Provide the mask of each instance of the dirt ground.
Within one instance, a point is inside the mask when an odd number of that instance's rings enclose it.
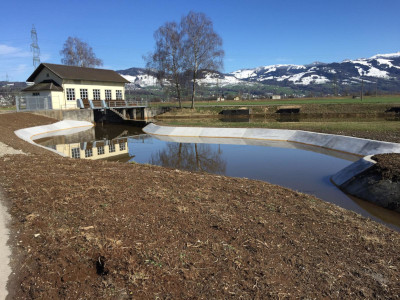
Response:
[[[101,161],[77,160],[62,157],[19,140],[12,132],[16,129],[51,123],[52,119],[26,114],[0,114],[0,141],[31,155],[10,155],[0,158],[0,182],[9,201],[9,211],[12,217],[13,275],[11,279],[11,296],[16,299],[205,299],[238,298],[249,299],[272,298],[358,298],[397,299],[400,294],[400,234],[354,213],[324,202],[311,196],[259,181],[180,171],[153,166]]]
[[[384,179],[388,179],[394,182],[399,182],[400,180],[400,154],[379,154],[381,155],[376,155],[372,157],[378,163],[374,166],[376,170],[376,171],[382,174],[382,178]]]

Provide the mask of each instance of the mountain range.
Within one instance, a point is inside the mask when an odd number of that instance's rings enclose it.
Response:
[[[387,93],[400,93],[400,52],[389,54],[378,54],[371,57],[330,63],[315,62],[307,65],[301,65],[283,64],[264,66],[251,69],[243,69],[228,73],[212,72],[203,70],[198,83],[204,87],[213,88],[217,87],[225,89],[253,87],[258,87],[265,92],[286,93],[305,93],[342,94],[359,92],[362,84],[365,92],[373,93],[377,91]],[[132,68],[116,71],[130,81],[133,88],[144,88],[157,85],[155,73],[141,68]]]

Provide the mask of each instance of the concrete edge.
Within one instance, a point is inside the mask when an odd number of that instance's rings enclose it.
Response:
[[[172,127],[150,124],[142,130],[149,134],[165,136],[199,137],[212,138],[214,137],[225,138],[259,139],[263,140],[291,142],[314,146],[346,153],[353,154],[364,157],[338,172],[331,177],[332,181],[338,186],[340,186],[354,177],[371,167],[376,163],[371,157],[376,154],[387,153],[400,153],[400,144],[396,143],[391,143],[353,137],[311,132],[299,130],[265,129],[248,128],[246,129],[226,128]]]
[[[190,127],[173,127],[156,125],[152,123],[143,128],[144,132],[150,134],[164,136],[199,137],[212,138],[232,138],[255,139],[292,142],[315,146],[362,156],[386,153],[400,153],[400,144],[346,136],[320,133],[298,130],[271,129],[257,128],[234,128]]]
[[[0,187],[0,262],[1,260],[0,269],[0,298],[5,300],[9,292],[8,287],[7,287],[12,270],[10,265],[11,261],[11,254],[12,256],[11,246],[8,245],[10,234],[9,224],[12,217],[9,215],[7,205],[4,203],[5,199],[2,189]]]
[[[68,120],[64,120],[51,124],[32,127],[22,129],[14,131],[16,136],[30,143],[43,148],[47,150],[51,151],[59,155],[67,156],[55,150],[38,144],[34,142],[34,140],[46,137],[54,136],[59,135],[66,135],[86,130],[94,126],[91,122],[84,121]]]
[[[335,185],[339,187],[341,186],[359,174],[365,171],[377,163],[372,158],[373,155],[368,155],[355,162],[341,170],[331,177],[331,179]]]

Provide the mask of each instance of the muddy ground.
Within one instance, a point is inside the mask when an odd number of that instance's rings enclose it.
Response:
[[[12,217],[13,275],[11,279],[11,295],[16,299],[142,299],[167,298],[171,299],[260,298],[399,298],[400,291],[400,234],[354,213],[324,202],[311,196],[259,181],[180,171],[153,166],[101,161],[77,160],[60,157],[48,151],[21,141],[12,133],[15,129],[51,123],[51,119],[30,115],[0,114],[0,141],[30,154],[0,157],[0,181],[8,199],[9,211]]]

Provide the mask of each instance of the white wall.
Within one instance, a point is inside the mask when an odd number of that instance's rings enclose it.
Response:
[[[100,89],[100,99],[105,101],[105,90],[111,90],[112,96],[112,100],[116,100],[116,90],[122,90],[122,99],[124,99],[125,87],[125,83],[120,83],[100,82],[80,81],[80,83],[74,82],[71,80],[65,80],[63,84],[64,91],[65,93],[66,88],[75,88],[75,95],[79,100],[80,96],[80,89],[88,89],[88,96],[90,100],[93,100],[93,89]],[[66,93],[65,96],[66,98]]]
[[[60,78],[51,71],[45,67],[42,70],[37,76],[34,81],[35,83],[39,83],[45,80],[53,80],[61,86],[62,84],[62,79]],[[47,75],[48,73],[48,77]]]

